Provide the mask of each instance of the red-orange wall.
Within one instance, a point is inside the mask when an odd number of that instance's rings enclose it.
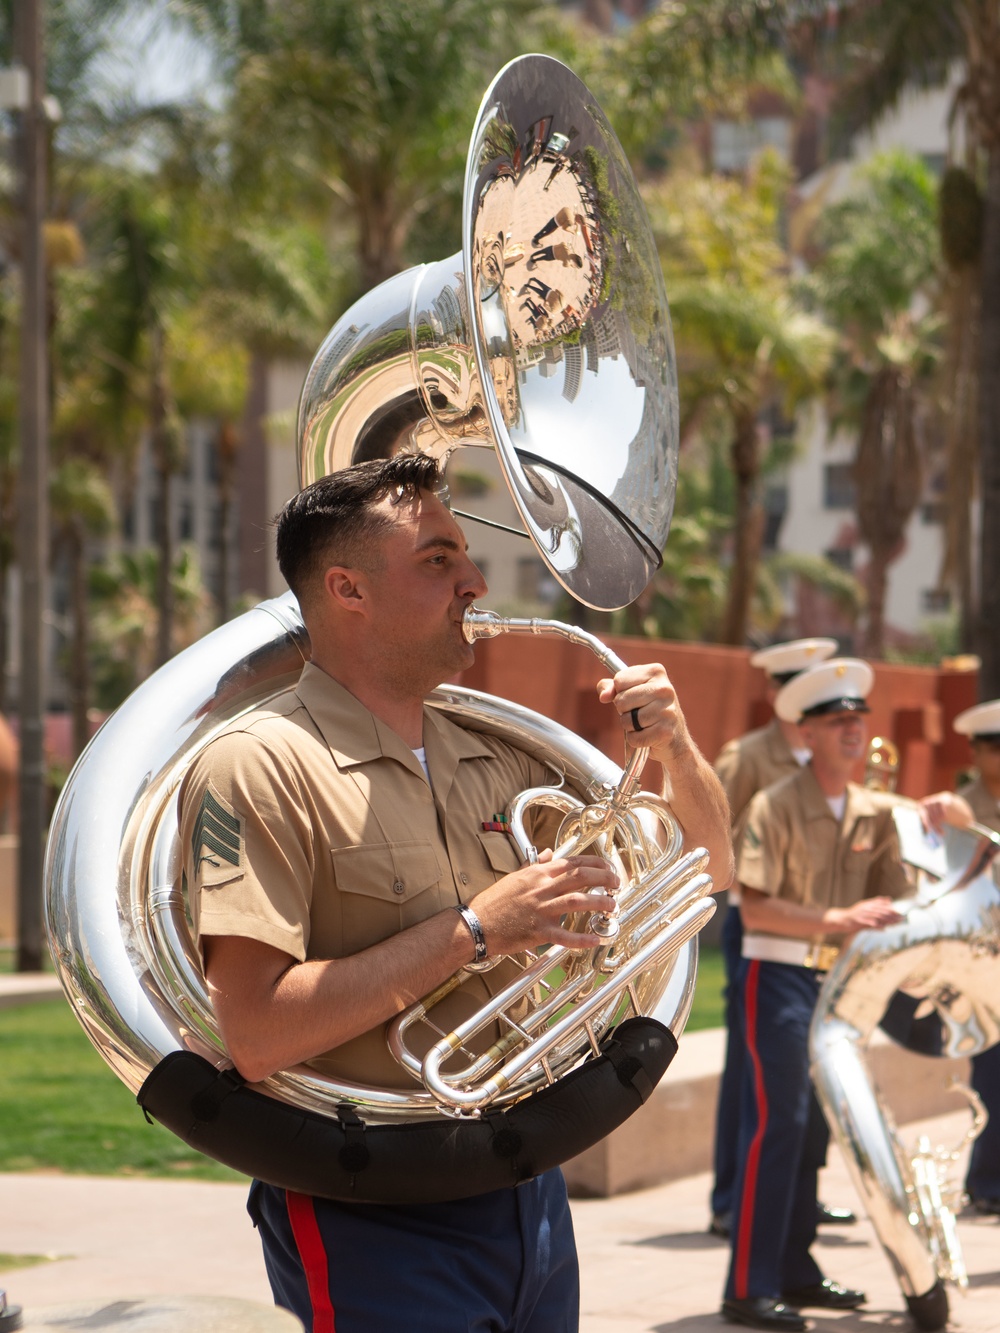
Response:
[[[901,751],[897,790],[914,798],[954,785],[956,775],[971,762],[967,741],[953,732],[952,722],[957,713],[977,702],[977,673],[898,665],[874,664],[875,683],[871,696],[870,734],[887,737]],[[531,707],[575,731],[620,763],[624,752],[620,726],[612,709],[601,706],[596,697],[596,682],[605,672],[590,650],[555,637],[508,635],[476,644],[476,665],[461,678],[463,683]],[[770,715],[763,672],[750,666],[748,649],[613,636],[604,641],[627,664],[662,661],[675,687],[694,739],[711,760],[726,741],[762,724]]]

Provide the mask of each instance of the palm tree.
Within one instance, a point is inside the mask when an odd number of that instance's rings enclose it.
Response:
[[[795,305],[778,236],[779,211],[785,177],[775,158],[764,154],[745,181],[710,178],[670,178],[647,195],[654,227],[658,234],[678,346],[685,416],[681,431],[691,433],[709,403],[721,408],[728,418],[730,461],[735,483],[734,531],[727,604],[718,635],[723,643],[745,643],[763,536],[763,509],[758,492],[764,449],[759,420],[765,408],[779,400],[789,416],[801,401],[820,390],[830,344],[829,333],[819,320]]]
[[[986,699],[1000,694],[1000,582],[991,575],[1000,565],[1000,525],[991,520],[1000,510],[1000,378],[995,371],[1000,362],[1000,12],[991,0],[879,0],[879,4],[849,3],[839,7],[836,24],[840,51],[849,51],[841,100],[850,128],[872,123],[884,110],[894,105],[906,88],[944,86],[957,66],[963,73],[954,98],[954,113],[962,122],[971,145],[970,161],[983,191],[982,246],[980,268],[978,378],[978,448],[982,515],[979,551],[979,603],[976,644],[981,659],[980,688]],[[812,0],[822,22],[829,29],[829,5]]]
[[[938,280],[935,182],[921,160],[899,152],[877,155],[858,175],[857,192],[825,213],[818,238],[823,251],[809,286],[841,337],[832,372],[834,424],[853,426],[859,432],[854,466],[859,530],[870,552],[865,653],[880,658],[884,649],[884,610],[889,565],[899,551],[908,522],[922,496],[924,450],[920,437],[922,404],[926,404],[938,350],[936,341],[940,322],[934,307]]]
[[[483,88],[504,61],[532,41],[531,17],[546,10],[539,0],[505,0],[488,6],[469,0],[301,0],[294,5],[264,6],[249,0],[224,5],[208,0],[187,0],[184,15],[215,39],[232,89],[229,142],[234,180],[272,216],[293,200],[297,215],[314,217],[327,234],[344,232],[344,218],[353,224],[356,267],[345,296],[370,288],[412,262],[416,248],[427,245],[435,258],[444,253],[442,232],[457,249],[459,192],[468,135]]]
[[[157,666],[156,613],[160,575],[158,552],[150,547],[133,552],[121,552],[106,563],[90,568],[90,592],[95,604],[93,620],[93,646],[95,697],[99,707],[110,710],[118,706]],[[196,554],[188,545],[180,547],[171,570],[172,598],[175,609],[175,631],[178,649],[190,645],[210,627],[210,599],[204,587]]]

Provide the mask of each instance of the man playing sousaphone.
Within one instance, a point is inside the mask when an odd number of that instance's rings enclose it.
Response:
[[[567,913],[613,908],[616,873],[598,856],[539,857],[538,864],[521,865],[504,834],[484,831],[517,791],[550,779],[545,766],[501,740],[469,732],[424,706],[428,691],[472,664],[473,651],[462,632],[463,613],[487,589],[461,531],[440,497],[437,465],[425,456],[404,454],[347,468],[310,485],[288,502],[277,519],[277,553],[282,572],[297,597],[313,646],[297,686],[231,725],[202,751],[181,787],[181,837],[196,933],[220,1029],[239,1072],[253,1082],[302,1061],[380,1082],[408,1083],[385,1049],[386,1022],[464,966],[554,943],[588,949],[599,938],[564,928]],[[517,1186],[444,1203],[398,1206],[339,1203],[254,1182],[248,1206],[260,1233],[276,1303],[293,1311],[309,1329],[354,1333],[496,1329],[551,1333],[577,1327],[578,1283],[572,1228],[561,1172],[556,1170]],[[718,780],[690,737],[678,700],[662,665],[627,667],[597,685],[599,697],[621,716],[630,748],[647,747],[663,767],[673,810],[688,839],[707,847],[716,886],[725,887],[732,871],[727,808]]]

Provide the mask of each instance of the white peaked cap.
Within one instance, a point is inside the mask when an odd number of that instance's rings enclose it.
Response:
[[[956,732],[970,736],[985,735],[1000,735],[1000,699],[985,702],[968,709],[956,716],[953,725]]]
[[[831,657],[837,651],[837,641],[831,638],[806,638],[772,645],[757,651],[750,658],[750,665],[764,669],[769,675],[779,677],[803,671]]]
[[[836,658],[821,663],[798,675],[781,688],[776,697],[774,706],[779,719],[796,724],[807,715],[844,711],[869,712],[866,700],[874,681],[874,671],[866,661],[852,658]]]

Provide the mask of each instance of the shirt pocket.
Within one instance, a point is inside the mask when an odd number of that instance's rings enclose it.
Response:
[[[429,842],[413,841],[331,848],[332,866],[340,911],[343,954],[348,955],[379,942],[432,915],[445,904],[441,901],[442,871],[435,850]]]
[[[485,831],[476,835],[485,854],[487,874],[486,884],[493,882],[519,869],[523,863],[518,851],[508,834],[497,831]]]
[[[864,897],[876,843],[876,821],[869,817],[859,817],[852,831],[850,839],[845,844],[841,859],[843,892],[841,905],[850,905]]]

